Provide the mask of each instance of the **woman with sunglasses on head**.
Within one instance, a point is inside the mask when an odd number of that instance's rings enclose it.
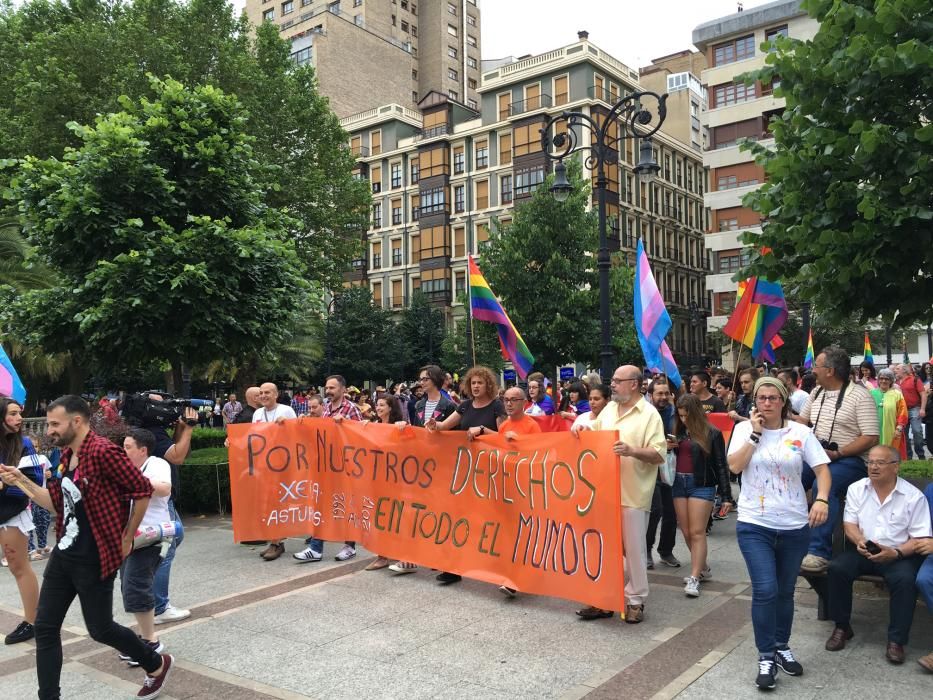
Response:
[[[829,459],[812,430],[802,424],[789,420],[790,405],[786,386],[778,378],[762,377],[756,381],[753,390],[753,408],[749,420],[735,425],[729,446],[728,462],[731,472],[742,475],[742,488],[738,506],[737,539],[752,582],[752,622],[759,656],[756,683],[760,689],[774,689],[777,668],[790,675],[801,675],[804,671],[789,647],[794,611],[794,589],[801,563],[808,550],[811,528],[823,524],[828,518],[831,477],[828,467]],[[801,479],[804,461],[814,470],[818,486],[818,493],[808,513],[806,492]]]
[[[33,638],[39,591],[38,581],[28,556],[28,536],[35,529],[29,506],[30,499],[20,488],[0,483],[0,543],[5,564],[13,575],[16,581],[24,611],[24,620],[4,639],[7,645],[26,641]],[[50,466],[46,458],[37,454],[32,443],[22,432],[23,418],[21,405],[13,399],[0,396],[0,414],[2,421],[0,428],[0,464],[16,467],[28,478],[40,486],[44,485],[44,472]]]

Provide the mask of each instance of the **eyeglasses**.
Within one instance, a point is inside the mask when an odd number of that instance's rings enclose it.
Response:
[[[877,466],[879,467],[888,464],[893,464],[898,462],[891,460],[870,460],[866,462],[869,467],[873,466]]]
[[[757,396],[756,401],[760,403],[774,402],[778,402],[782,401],[782,397],[777,395],[764,395],[762,396]]]
[[[824,364],[825,365],[814,364],[813,367],[813,369],[818,369],[816,368],[823,369],[830,368]]]
[[[419,376],[418,381],[421,382],[429,381],[430,378],[426,376],[422,377],[420,377]]]
[[[524,400],[523,398],[519,397],[506,397],[505,396],[504,401],[509,403],[518,402],[523,402]]]
[[[637,378],[618,378],[612,377],[609,383],[616,384],[621,383],[627,381],[640,382],[642,381],[641,377]]]

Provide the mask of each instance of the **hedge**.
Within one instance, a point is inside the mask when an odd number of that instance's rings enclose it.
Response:
[[[226,439],[226,434],[225,430],[216,428],[205,428],[195,427],[192,432],[192,443],[191,447],[192,451],[208,448],[223,447]]]
[[[203,514],[230,513],[231,507],[229,472],[227,462],[227,450],[223,447],[221,438],[221,445],[193,449],[186,462],[179,470],[180,488],[177,503],[179,510],[187,514]],[[224,434],[222,430],[206,429],[196,429],[195,432],[202,432],[202,439],[209,441],[215,438],[211,433]]]

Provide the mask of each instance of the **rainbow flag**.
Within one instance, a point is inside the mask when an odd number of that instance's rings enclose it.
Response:
[[[814,352],[812,334],[812,329],[809,329],[807,347],[803,365],[806,370],[811,370],[814,362]]]
[[[524,380],[534,365],[534,358],[503,308],[493,293],[471,254],[468,260],[470,295],[470,309],[475,319],[491,323],[496,325],[503,357],[512,362],[518,375]]]
[[[0,345],[0,394],[11,397],[21,405],[25,404],[26,394],[26,390],[5,350]]]
[[[739,283],[737,294],[737,303],[732,315],[723,329],[723,333],[752,349],[753,358],[764,358],[771,362],[775,361],[774,350],[784,344],[777,334],[788,317],[788,312],[782,288],[779,283],[753,277]]]
[[[864,361],[874,364],[872,350],[867,330],[864,334],[864,350],[863,348]]]
[[[634,306],[635,328],[642,350],[646,366],[649,370],[664,372],[675,389],[680,386],[682,380],[675,360],[664,338],[672,326],[672,322],[656,283],[641,239],[638,239],[636,256],[636,270],[634,286]]]

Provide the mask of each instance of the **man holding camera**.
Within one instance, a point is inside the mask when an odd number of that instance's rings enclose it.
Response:
[[[865,460],[869,449],[878,444],[879,424],[877,409],[871,394],[862,385],[849,382],[850,356],[844,349],[837,347],[825,348],[817,357],[812,369],[818,385],[802,408],[798,421],[810,425],[830,459],[829,467],[832,479],[832,487],[829,497],[829,515],[825,523],[812,529],[809,550],[801,565],[802,570],[811,573],[825,573],[832,555],[832,533],[840,514],[841,501],[850,485],[866,476]],[[802,476],[803,487],[808,491],[814,483],[815,475],[810,467],[805,465]]]
[[[868,477],[855,482],[847,490],[844,519],[845,536],[857,547],[848,549],[833,559],[828,570],[828,602],[835,627],[824,647],[829,651],[841,651],[854,634],[850,624],[853,583],[858,576],[867,574],[882,575],[890,594],[886,657],[890,663],[901,664],[905,659],[904,647],[907,643],[913,617],[917,590],[915,582],[923,560],[916,547],[931,536],[931,519],[929,506],[923,492],[898,476],[900,457],[898,450],[889,446],[878,445],[869,451]]]

